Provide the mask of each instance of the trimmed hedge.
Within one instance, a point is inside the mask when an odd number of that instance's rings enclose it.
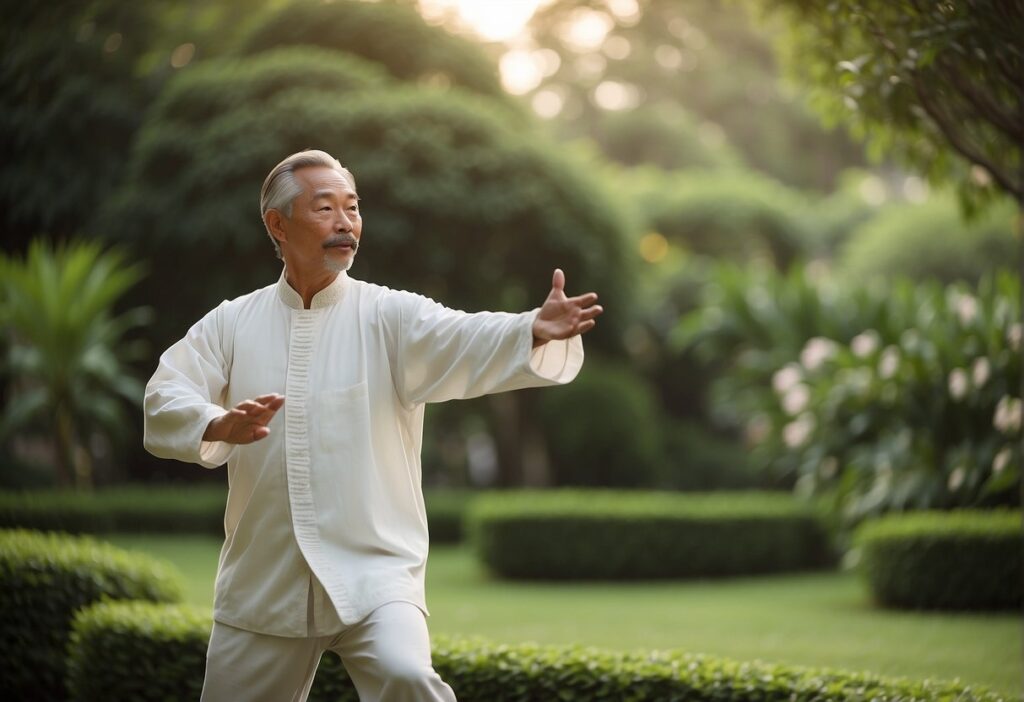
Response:
[[[636,579],[742,575],[815,568],[834,562],[824,524],[812,507],[796,502],[790,495],[751,492],[691,494],[589,490],[495,492],[475,499],[468,516],[470,536],[478,556],[493,572],[508,578],[560,579]]]
[[[49,491],[0,492],[0,528],[19,528],[76,533],[196,533],[223,537],[226,490],[223,486],[179,487],[133,486],[107,489],[91,493],[81,493]],[[467,490],[446,489],[425,491],[431,543],[457,543],[463,539],[463,515],[474,492]]]
[[[728,660],[676,652],[613,653],[575,647],[502,646],[474,640],[438,638],[433,647],[433,663],[440,675],[450,684],[461,702],[526,702],[530,700],[643,701],[684,700],[696,702],[837,702],[892,701],[1004,702],[1010,699],[996,693],[946,682],[892,680],[869,675]],[[195,700],[202,685],[204,657],[210,628],[209,618],[187,608],[148,605],[111,603],[97,605],[77,616],[71,647],[69,686],[76,700],[150,700],[164,702]],[[309,698],[312,702],[357,702],[356,694],[337,656],[324,656]]]
[[[180,576],[174,569],[146,556],[132,554],[88,538],[15,530],[0,532],[0,678],[10,699],[64,699],[65,652],[72,616],[83,606],[105,599],[142,599],[163,602],[179,601],[183,590]]]
[[[1022,603],[1022,514],[1019,510],[963,511],[925,512],[889,515],[863,524],[855,534],[855,543],[861,550],[861,569],[876,600],[883,605],[901,608],[970,610],[1019,608]]]
[[[115,488],[88,493],[55,491],[0,492],[0,528],[24,528],[75,533],[199,533],[223,536],[226,488],[219,486],[205,487],[131,487]]]

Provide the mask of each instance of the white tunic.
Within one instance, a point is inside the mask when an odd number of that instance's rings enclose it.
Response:
[[[521,388],[570,382],[582,366],[583,352],[580,337],[532,348],[532,326],[538,310],[517,314],[456,312],[424,297],[354,280],[343,273],[304,309],[300,295],[284,280],[216,307],[162,355],[145,395],[145,448],[155,455],[214,468],[227,462],[229,481],[224,543],[217,576],[214,615],[217,621],[255,632],[286,636],[307,636],[307,614],[320,605],[311,601],[317,579],[343,622],[353,624],[387,601],[408,601],[426,611],[423,585],[429,540],[421,484],[420,459],[424,404]],[[246,446],[201,441],[208,423],[241,401],[271,392],[286,396],[284,407],[271,421],[269,437]]]

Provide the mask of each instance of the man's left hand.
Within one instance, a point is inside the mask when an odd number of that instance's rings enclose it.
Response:
[[[552,340],[562,340],[587,332],[596,325],[595,318],[603,312],[603,308],[595,304],[598,298],[597,294],[592,292],[574,297],[567,297],[564,291],[565,283],[565,275],[561,269],[556,269],[553,275],[551,291],[542,306],[533,326],[534,348]]]

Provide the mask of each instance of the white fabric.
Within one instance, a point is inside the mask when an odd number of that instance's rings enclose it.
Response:
[[[582,366],[583,352],[580,337],[532,348],[532,326],[538,310],[517,314],[484,312],[471,314],[452,310],[424,297],[358,281],[342,273],[304,309],[301,298],[282,277],[277,283],[216,307],[163,355],[145,395],[145,447],[155,455],[215,467],[228,462],[229,489],[214,608],[215,620],[246,630],[282,636],[305,636],[309,583],[319,580],[343,623],[357,622],[383,603],[406,600],[426,612],[423,583],[429,540],[422,494],[420,457],[424,404],[527,387],[570,382]],[[207,424],[241,401],[270,393],[284,394],[286,403],[270,423],[271,435],[252,444],[239,446],[201,441]]]
[[[211,636],[201,702],[303,702],[307,699],[319,661],[326,650],[340,656],[362,702],[455,702],[455,695],[432,668],[429,638],[423,612],[407,602],[394,602],[376,609],[363,621],[329,635],[300,638],[270,636],[251,632],[215,622]]]

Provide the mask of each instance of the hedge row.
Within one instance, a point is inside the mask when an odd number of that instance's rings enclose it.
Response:
[[[226,491],[222,486],[176,487],[134,486],[106,489],[91,493],[79,493],[50,491],[0,492],[0,528],[20,528],[73,533],[196,533],[222,536]],[[432,543],[455,543],[462,539],[462,515],[473,492],[454,490],[436,490],[425,493]]]
[[[862,525],[855,535],[855,543],[861,550],[861,567],[874,596],[881,604],[895,607],[969,610],[1019,608],[1022,604],[1024,565],[1022,561],[1022,514],[1019,510],[963,511],[924,512],[886,516]]]
[[[180,601],[183,590],[180,575],[173,569],[145,556],[132,554],[88,538],[15,530],[0,532],[0,680],[10,699],[64,699],[64,656],[72,617],[82,607],[104,599],[139,599],[160,602]]]
[[[477,556],[495,573],[509,578],[558,579],[635,579],[742,575],[816,568],[834,563],[827,533],[817,512],[787,495],[762,493],[718,493],[692,494],[590,490],[548,492],[526,491],[491,493],[477,498],[470,507],[467,524]]]
[[[675,653],[618,654],[574,647],[500,646],[476,640],[439,639],[433,646],[434,667],[452,687],[461,702],[526,702],[531,700],[644,701],[686,700],[692,702],[819,702],[914,701],[1001,702],[1008,699],[996,693],[945,682],[889,680],[874,676],[804,669],[760,663],[741,663],[704,656]],[[210,627],[209,617],[187,608],[136,603],[102,603],[80,613],[76,619],[70,655],[69,687],[75,700],[148,700],[169,702],[199,699]],[[356,702],[356,694],[337,656],[325,655],[309,698],[313,702]]]

